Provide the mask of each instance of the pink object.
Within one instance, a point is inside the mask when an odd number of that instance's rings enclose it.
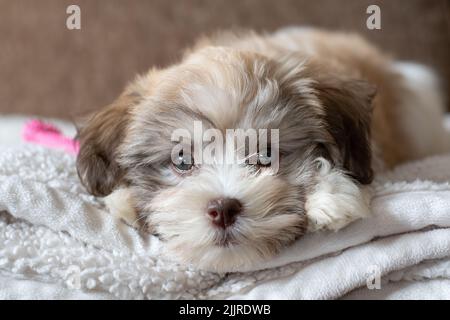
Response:
[[[75,139],[69,138],[63,135],[59,129],[54,126],[35,119],[36,120],[31,120],[26,123],[23,128],[22,137],[25,141],[42,145],[51,148],[63,149],[66,152],[74,155],[78,154],[79,148],[79,142]]]

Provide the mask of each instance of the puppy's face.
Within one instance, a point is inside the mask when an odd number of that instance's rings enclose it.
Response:
[[[309,230],[325,228],[338,229],[367,211],[359,185],[371,182],[369,135],[370,107],[370,90],[364,83],[340,78],[324,72],[320,64],[291,57],[275,61],[250,53],[221,48],[207,48],[188,56],[181,64],[165,70],[158,70],[136,80],[113,105],[99,112],[80,132],[81,148],[77,163],[80,178],[91,193],[105,196],[120,184],[130,187],[138,214],[144,217],[149,231],[158,235],[181,260],[210,270],[227,271],[243,269],[273,255]],[[267,133],[268,144],[263,143],[263,135],[257,135],[251,147],[249,137],[242,146],[227,143],[236,141],[238,137],[228,135],[231,128]],[[174,132],[182,132],[191,138],[188,143],[183,139],[174,140]],[[214,142],[215,150],[204,160],[208,142]],[[202,130],[200,139],[196,130],[200,126]],[[276,137],[269,134],[276,129]],[[237,160],[229,162],[224,158]]]

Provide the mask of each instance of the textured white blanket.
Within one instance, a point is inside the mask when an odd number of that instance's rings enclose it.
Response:
[[[47,150],[40,147],[23,145],[14,147],[0,147],[0,298],[83,298],[159,299],[164,298],[300,298],[315,299],[369,297],[386,298],[412,297],[394,290],[395,285],[416,295],[422,292],[428,298],[450,298],[450,249],[450,155],[436,157],[405,165],[376,179],[371,217],[354,223],[339,232],[320,232],[304,237],[277,257],[254,270],[229,274],[216,274],[178,265],[162,254],[163,246],[158,239],[138,231],[115,219],[105,211],[102,201],[87,194],[80,185],[76,176],[73,158],[58,151]],[[440,291],[410,289],[429,283]],[[381,276],[381,290],[364,289],[367,284],[378,287],[377,276]]]

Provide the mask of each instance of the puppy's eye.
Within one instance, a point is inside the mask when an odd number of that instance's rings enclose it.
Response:
[[[192,170],[194,166],[193,158],[192,160],[190,156],[191,155],[184,155],[181,151],[176,162],[173,162],[172,164],[176,171],[180,172],[181,173],[186,173]]]
[[[267,149],[263,151],[258,154],[258,165],[261,166],[270,166],[271,164],[271,150],[272,149],[268,148]]]

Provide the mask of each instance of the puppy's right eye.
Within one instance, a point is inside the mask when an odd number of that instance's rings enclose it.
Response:
[[[263,151],[261,151],[258,155],[258,165],[264,167],[270,166],[271,164],[271,156],[272,158],[271,152],[271,148],[269,147],[267,147],[267,149]]]
[[[192,160],[190,155],[184,155],[182,151],[180,153],[177,160],[176,158],[176,161],[172,163],[173,166],[176,171],[182,174],[189,172],[193,169],[194,165],[193,158]]]

